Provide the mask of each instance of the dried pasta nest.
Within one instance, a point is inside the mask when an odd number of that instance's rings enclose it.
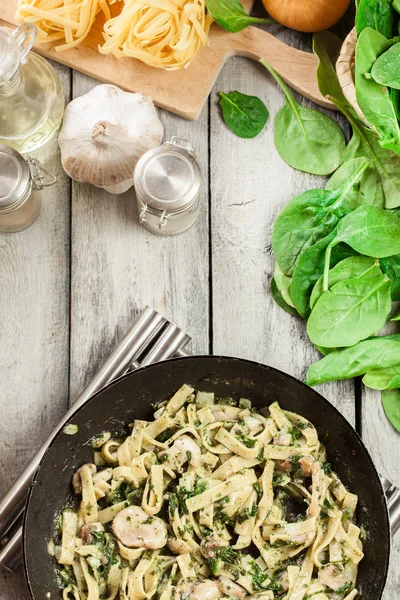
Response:
[[[353,28],[344,40],[336,65],[336,70],[343,93],[345,97],[357,114],[370,128],[375,130],[375,128],[369,124],[357,102],[356,94],[356,90],[354,78],[355,54],[357,40],[357,36],[355,28]]]

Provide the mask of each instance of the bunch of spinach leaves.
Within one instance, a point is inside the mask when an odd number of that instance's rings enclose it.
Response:
[[[399,97],[400,83],[400,71],[398,66],[400,57],[400,42],[398,36],[400,17],[396,9],[399,3],[394,3],[390,0],[360,0],[357,7],[356,25],[357,39],[355,62],[355,80],[357,101],[369,124],[374,127],[379,137],[379,144],[384,148],[389,149],[400,155]]]
[[[272,245],[277,262],[271,285],[274,300],[288,312],[307,319],[307,333],[313,344],[325,356],[308,368],[307,383],[311,386],[333,380],[363,376],[364,385],[382,391],[382,401],[385,412],[392,424],[400,431],[400,334],[381,336],[379,332],[389,320],[400,320],[400,311],[394,309],[393,301],[400,301],[400,212],[397,208],[400,204],[400,160],[389,145],[384,146],[381,139],[359,119],[343,95],[335,70],[335,64],[340,48],[340,41],[330,32],[322,32],[314,36],[314,50],[319,59],[318,77],[321,93],[332,100],[349,121],[354,133],[342,156],[342,163],[323,189],[310,190],[293,199],[277,218],[272,235]],[[387,31],[390,14],[380,21],[372,10],[373,0],[360,0],[359,6],[369,7],[358,21],[361,33],[369,29],[371,22],[379,23],[379,31]]]

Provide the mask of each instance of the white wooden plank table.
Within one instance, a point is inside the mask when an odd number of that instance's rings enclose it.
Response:
[[[187,137],[196,148],[203,172],[202,213],[195,227],[180,236],[161,238],[140,227],[132,191],[116,197],[91,186],[71,183],[63,173],[55,139],[36,154],[48,170],[58,176],[57,186],[44,191],[42,215],[30,229],[14,235],[0,235],[0,495],[4,493],[70,403],[74,400],[147,303],[184,328],[192,336],[191,353],[220,353],[262,361],[300,378],[317,355],[307,338],[304,323],[276,307],[268,290],[274,264],[270,247],[272,224],[287,201],[300,192],[322,184],[322,179],[294,171],[282,162],[273,144],[273,119],[283,102],[282,94],[262,67],[245,59],[234,58],[225,66],[199,122],[188,122],[161,111],[166,138],[175,135]],[[320,390],[362,434],[380,472],[400,487],[400,437],[385,419],[378,394],[361,392],[353,381],[324,385]],[[216,92],[235,90],[263,97],[270,111],[269,123],[260,136],[250,141],[234,137],[220,119]],[[22,573],[16,576],[2,571],[0,575],[0,600],[30,600]],[[89,91],[97,82],[57,65],[68,100]],[[384,600],[400,597],[400,535],[395,543]],[[285,32],[286,40],[297,43],[297,34]]]

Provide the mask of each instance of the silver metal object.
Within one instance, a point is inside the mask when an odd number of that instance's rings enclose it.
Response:
[[[189,336],[175,325],[170,323],[155,310],[147,307],[137,322],[121,341],[104,364],[61,421],[17,480],[0,503],[0,535],[4,536],[14,525],[22,511],[29,487],[43,455],[52,440],[60,428],[65,425],[78,408],[84,404],[87,400],[106,385],[120,376],[142,365],[138,360],[142,355],[147,364],[171,357],[190,340]],[[14,570],[19,561],[14,560],[15,551],[17,547],[15,534],[3,547],[0,552],[0,564],[10,570]],[[154,352],[151,351],[154,343]]]
[[[93,395],[109,383],[120,376],[135,369],[170,358],[188,356],[183,349],[190,340],[189,336],[174,324],[169,322],[154,310],[147,307],[138,321],[118,345],[70,410],[10,490],[0,504],[0,535],[10,530],[11,534],[0,547],[0,565],[15,573],[20,568],[22,561],[22,525],[20,525],[21,517],[24,509],[23,505],[29,486],[45,450],[61,426],[65,424],[73,413]],[[400,528],[400,491],[384,477],[380,477],[387,501],[390,526],[392,535],[395,535]]]
[[[392,535],[395,535],[400,528],[400,489],[393,485],[390,481],[385,478],[381,476],[381,480],[387,501],[387,505],[388,509],[389,519],[391,530]]]
[[[57,180],[57,178],[48,172],[44,167],[40,165],[39,161],[35,158],[31,157],[27,157],[27,161],[31,179],[33,186],[35,190],[41,190],[45,187],[52,186]],[[48,180],[46,181],[43,173],[47,174]]]
[[[16,572],[19,570],[22,565],[22,543],[23,531],[21,525],[15,533],[7,542],[1,550],[0,555],[0,564],[9,570],[9,571]]]
[[[56,178],[45,170],[35,158],[29,157],[25,159],[17,150],[5,145],[0,145],[0,231],[7,233],[15,232],[24,229],[33,223],[40,211],[40,190],[55,183]]]
[[[150,230],[156,233],[164,235],[172,235],[181,233],[193,225],[199,213],[200,203],[201,171],[193,149],[187,140],[173,136],[170,141],[149,151],[138,161],[134,174],[134,182],[137,198],[140,222]]]
[[[0,210],[14,208],[20,204],[26,194],[30,189],[31,183],[30,172],[28,163],[20,153],[14,149],[8,146],[0,145],[0,172],[1,176],[0,183]]]

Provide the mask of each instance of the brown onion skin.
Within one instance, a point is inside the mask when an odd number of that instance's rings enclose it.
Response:
[[[350,4],[350,0],[262,0],[265,8],[271,17],[281,24],[292,29],[304,32],[312,32],[321,31],[330,27],[337,23],[344,14]]]

